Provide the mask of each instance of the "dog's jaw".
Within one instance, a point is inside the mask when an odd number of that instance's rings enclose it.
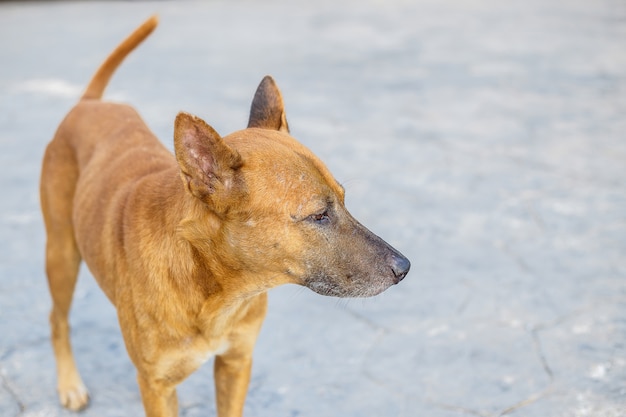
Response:
[[[379,277],[369,277],[365,280],[353,281],[351,283],[352,278],[348,278],[338,279],[333,277],[322,275],[317,275],[305,280],[304,286],[321,295],[342,298],[364,298],[376,296],[386,290],[395,283],[391,280]]]

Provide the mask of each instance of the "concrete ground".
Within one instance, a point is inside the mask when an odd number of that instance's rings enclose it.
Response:
[[[155,11],[162,18],[158,31],[118,70],[106,97],[133,103],[162,141],[171,147],[173,118],[180,109],[199,114],[223,134],[244,127],[252,94],[264,74],[273,74],[283,91],[293,135],[319,155],[348,190],[347,204],[352,214],[411,258],[413,269],[404,282],[372,300],[341,300],[325,298],[291,285],[270,292],[270,310],[259,341],[245,415],[249,416],[460,417],[617,417],[626,415],[626,4],[621,0],[475,0],[215,1],[99,2],[0,2],[0,381],[0,416],[74,416],[58,406],[47,319],[50,303],[43,271],[43,228],[38,206],[37,177],[44,147],[100,62],[137,25]],[[143,414],[133,368],[125,352],[114,311],[85,269],[77,287],[72,317],[77,362],[92,395],[92,404],[81,416],[138,416]],[[207,364],[179,388],[181,416],[215,415],[211,366]]]

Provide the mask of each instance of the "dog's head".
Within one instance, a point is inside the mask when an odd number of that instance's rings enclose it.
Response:
[[[185,113],[177,115],[175,126],[175,150],[185,188],[198,204],[192,217],[182,222],[181,233],[202,254],[211,253],[210,259],[219,258],[219,265],[211,265],[226,275],[237,273],[247,278],[251,289],[263,290],[285,283],[302,284],[320,294],[342,297],[364,297],[376,295],[405,278],[411,265],[405,257],[354,219],[344,206],[344,189],[333,177],[325,166],[313,153],[290,136],[281,95],[272,77],[265,77],[259,86],[252,103],[248,128],[223,138],[201,119]]]

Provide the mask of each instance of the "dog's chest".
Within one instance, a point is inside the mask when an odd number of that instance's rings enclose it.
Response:
[[[157,363],[157,367],[156,371],[158,375],[169,380],[178,381],[182,381],[188,375],[196,370],[213,356],[222,354],[228,350],[229,346],[228,342],[225,340],[209,343],[199,337],[189,337],[184,339],[175,347],[170,348],[165,352]]]
[[[189,357],[191,362],[196,364],[199,366],[203,364],[207,361],[213,356],[225,353],[228,350],[229,346],[228,342],[226,340],[222,340],[214,346],[202,348],[197,348],[194,350],[190,350],[190,354]]]

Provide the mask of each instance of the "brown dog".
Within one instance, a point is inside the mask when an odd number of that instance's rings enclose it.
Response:
[[[77,411],[88,404],[88,395],[74,362],[69,339],[68,314],[80,262],[83,258],[104,292],[116,307],[127,350],[138,371],[138,381],[147,417],[177,416],[176,386],[212,355],[216,355],[214,368],[218,416],[241,416],[249,380],[253,347],[266,312],[266,290],[285,283],[301,284],[321,294],[342,297],[374,296],[404,278],[410,268],[409,260],[358,223],[344,208],[344,190],[319,159],[289,135],[281,94],[270,76],[263,79],[253,100],[248,128],[222,138],[200,118],[182,112],[176,117],[174,138],[176,158],[156,139],[132,107],[99,101],[105,87],[116,67],[158,25],[155,16],[144,23],[113,52],[96,73],[79,103],[68,114],[45,151],[41,180],[41,203],[47,233],[46,270],[53,303],[51,315],[52,340],[57,364],[59,400],[66,407]]]

